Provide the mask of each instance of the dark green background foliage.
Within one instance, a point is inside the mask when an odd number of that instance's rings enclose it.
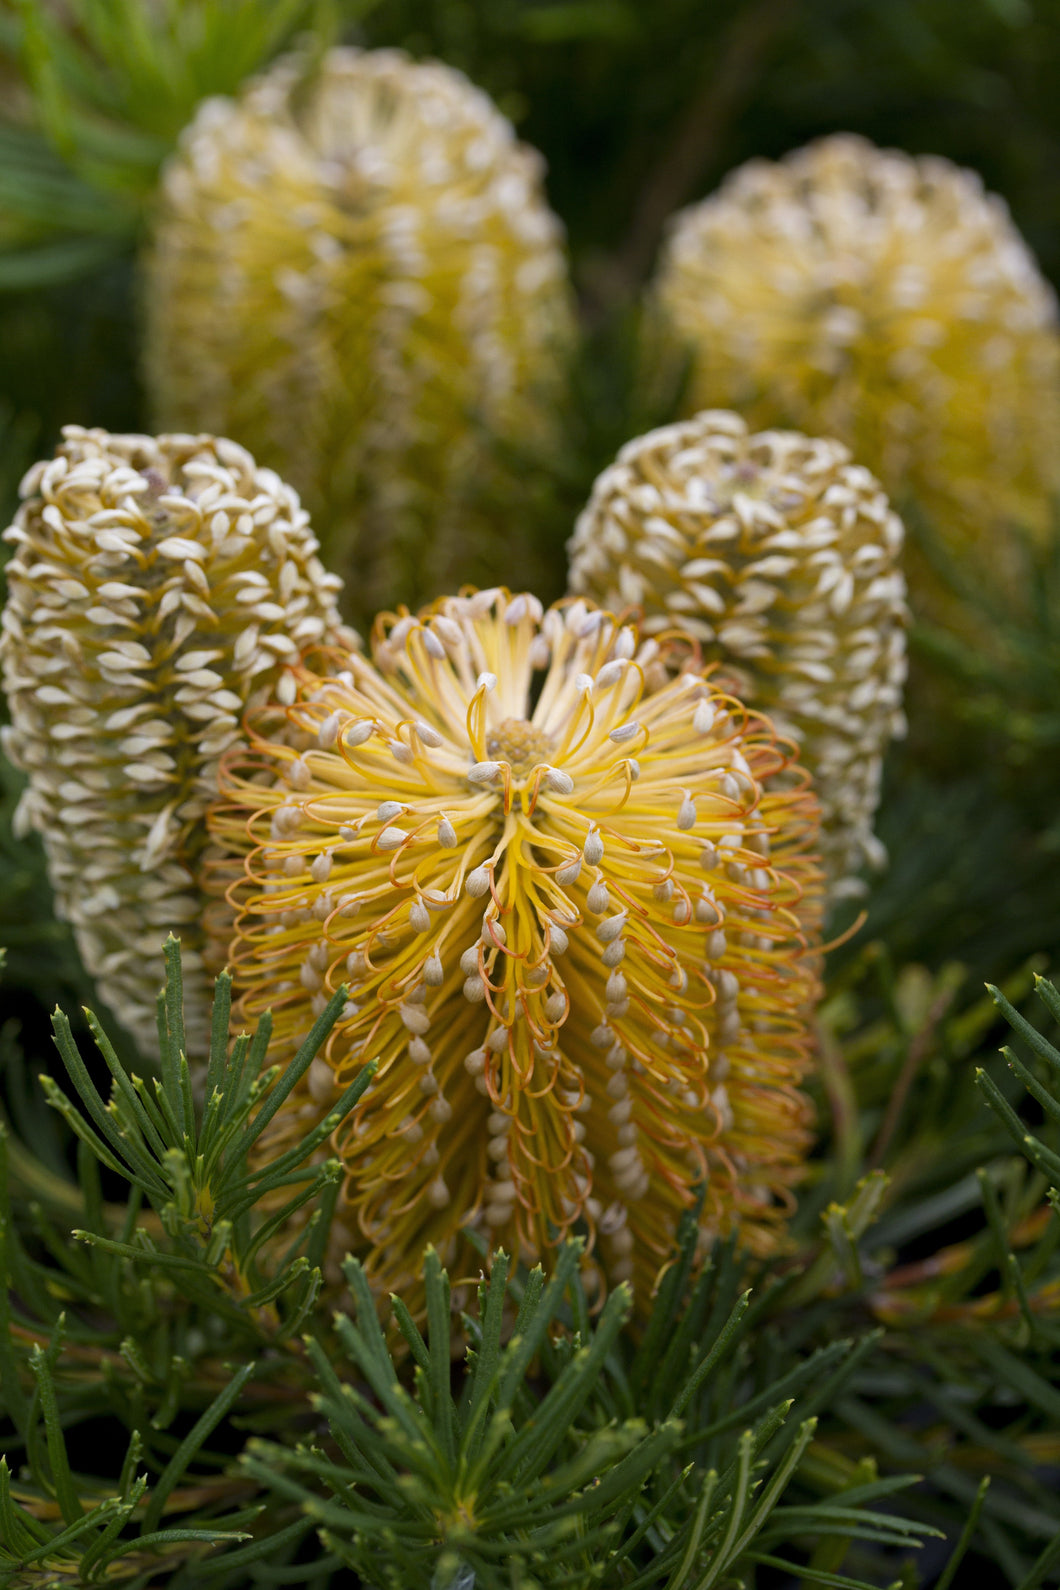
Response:
[[[40,849],[10,833],[18,776],[0,767],[0,1099],[7,1124],[0,1257],[12,1286],[0,1315],[0,1431],[13,1478],[0,1469],[0,1586],[39,1587],[112,1577],[140,1585],[352,1584],[490,1590],[535,1584],[779,1590],[822,1585],[1033,1586],[1060,1583],[1055,1497],[1060,1464],[1060,1219],[1056,1207],[1060,1058],[1039,1032],[1056,1037],[1060,1000],[1034,977],[1060,967],[1060,538],[1028,565],[1023,599],[1006,609],[955,566],[944,571],[993,638],[989,659],[941,632],[913,631],[909,742],[891,755],[879,828],[892,856],[857,935],[831,953],[815,1093],[821,1132],[786,1262],[749,1277],[725,1251],[695,1286],[678,1262],[641,1348],[627,1330],[622,1295],[591,1321],[573,1271],[550,1288],[524,1273],[464,1301],[470,1368],[450,1367],[443,1323],[449,1283],[429,1259],[427,1339],[398,1310],[384,1344],[351,1269],[344,1322],[313,1312],[334,1170],[283,1167],[291,1197],[320,1203],[320,1220],[274,1269],[261,1265],[267,1171],[251,1186],[241,1156],[261,1097],[255,1048],[238,1078],[216,1050],[213,1075],[231,1101],[221,1117],[187,1095],[172,997],[163,1022],[160,1094],[128,1080],[121,1032],[95,1054],[83,1020],[55,1053],[47,1013],[94,999],[65,928],[53,920]],[[7,522],[20,474],[67,422],[150,429],[140,383],[136,262],[158,169],[200,96],[227,91],[296,38],[399,46],[464,68],[547,156],[550,200],[566,224],[586,335],[566,393],[563,455],[523,462],[556,596],[564,586],[563,544],[595,474],[625,440],[673,413],[679,393],[643,395],[635,374],[636,308],[668,215],[751,155],[775,156],[835,129],[974,166],[1005,199],[1050,279],[1060,284],[1060,0],[272,0],[0,0],[0,505]],[[998,1058],[1006,1020],[1018,1028],[1014,1056]],[[42,1103],[38,1072],[65,1078]]]

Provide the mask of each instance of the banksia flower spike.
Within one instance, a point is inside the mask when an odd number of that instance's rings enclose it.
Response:
[[[689,410],[715,405],[738,408],[754,428],[781,425],[840,439],[877,475],[901,508],[911,500],[956,557],[976,553],[993,583],[1011,573],[1015,559],[997,533],[1007,520],[1042,534],[1051,526],[1051,494],[1060,488],[1060,345],[1055,298],[998,197],[985,193],[978,175],[941,159],[880,150],[858,136],[825,137],[777,163],[753,160],[729,177],[717,194],[681,213],[673,222],[651,297],[657,318],[692,356]],[[939,615],[939,598],[929,566],[917,558],[910,585],[915,609]]]
[[[743,700],[769,714],[779,731],[799,741],[802,761],[815,778],[822,810],[823,848],[833,895],[858,891],[856,874],[865,861],[880,865],[884,851],[872,831],[886,743],[905,728],[900,705],[905,674],[904,583],[898,564],[904,531],[878,484],[839,443],[779,431],[750,435],[742,418],[724,411],[708,411],[629,442],[597,480],[571,540],[571,587],[609,605],[643,610],[642,631],[653,636],[676,628],[694,637]]]
[[[123,436],[69,426],[54,459],[34,465],[21,484],[24,501],[5,539],[13,545],[0,654],[11,717],[3,748],[30,777],[18,811],[21,827],[41,832],[59,912],[72,923],[83,960],[116,1014],[143,1046],[153,1040],[162,937],[172,927],[182,934],[189,1037],[201,1041],[210,999],[202,962],[201,898],[195,873],[219,758],[237,735],[242,711],[275,692],[281,675],[306,646],[357,640],[337,619],[337,577],[325,573],[296,493],[232,442],[204,436]]]
[[[282,61],[235,100],[211,100],[201,108],[164,180],[148,269],[148,378],[161,424],[204,425],[238,437],[298,487],[318,527],[328,565],[357,576],[349,592],[363,603],[441,586],[456,563],[463,577],[475,555],[489,555],[467,495],[493,484],[515,520],[518,493],[501,466],[494,438],[535,451],[553,436],[552,402],[574,323],[559,223],[544,203],[541,157],[521,143],[487,96],[446,65],[414,62],[399,52],[336,49],[306,83],[295,60]]]
[[[226,756],[212,829],[220,854],[211,884],[237,912],[229,959],[244,1016],[272,1007],[278,1059],[292,1050],[332,992],[347,983],[351,999],[302,1095],[277,1116],[273,1131],[293,1141],[369,1056],[379,1060],[377,1081],[337,1138],[347,1168],[343,1235],[381,1288],[410,1285],[425,1243],[458,1257],[457,1231],[469,1220],[527,1259],[584,1220],[610,1279],[632,1276],[645,1299],[697,1183],[706,1183],[704,1238],[733,1229],[760,1252],[775,1243],[807,1145],[807,1105],[796,1087],[808,1064],[819,906],[815,800],[789,762],[770,725],[719,693],[698,666],[674,675],[665,649],[580,599],[543,611],[535,598],[493,590],[442,600],[419,617],[383,615],[373,632],[373,658],[333,657],[331,676],[296,671],[296,699],[252,716],[249,747]]]

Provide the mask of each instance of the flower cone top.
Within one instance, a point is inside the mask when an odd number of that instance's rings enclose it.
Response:
[[[249,84],[237,100],[210,100],[201,108],[165,175],[148,265],[148,383],[162,424],[206,426],[238,437],[298,486],[318,528],[329,566],[356,574],[356,599],[428,582],[468,559],[467,491],[491,465],[495,434],[522,444],[553,435],[551,400],[573,332],[573,308],[559,225],[543,198],[541,157],[522,143],[489,98],[450,66],[413,61],[399,51],[331,50],[306,81],[299,61],[286,59]]]
[[[770,714],[779,730],[799,740],[802,760],[815,779],[822,808],[823,848],[833,896],[862,889],[856,874],[866,860],[879,865],[885,857],[872,829],[880,791],[882,756],[890,737],[903,732],[902,689],[905,676],[905,585],[899,564],[904,530],[875,479],[837,442],[780,431],[751,435],[741,417],[725,411],[708,411],[630,441],[597,480],[571,542],[571,587],[613,607],[638,607],[646,634],[682,630],[698,639],[708,660],[716,660],[741,700]]]
[[[11,716],[3,747],[30,778],[19,809],[20,824],[41,832],[59,913],[71,922],[82,958],[115,1013],[146,1049],[156,1041],[155,1006],[161,979],[161,940],[170,928],[182,933],[189,1044],[202,1042],[208,1030],[210,986],[202,964],[202,901],[195,874],[219,758],[238,735],[241,711],[272,694],[284,669],[309,645],[356,641],[340,623],[336,607],[337,578],[324,572],[296,493],[234,443],[209,437],[117,435],[69,426],[54,459],[34,465],[22,483],[23,504],[5,537],[15,548],[9,564],[0,656]]]
[[[612,1279],[631,1275],[646,1296],[697,1183],[706,1183],[704,1238],[733,1229],[759,1250],[773,1243],[807,1147],[807,1103],[796,1087],[808,1064],[820,897],[815,800],[770,726],[718,692],[687,651],[670,653],[580,599],[543,611],[534,597],[493,590],[442,600],[419,616],[384,614],[373,633],[373,655],[324,658],[329,673],[303,671],[280,703],[252,717],[249,746],[226,757],[212,829],[218,849],[211,886],[230,901],[214,926],[226,944],[235,907],[230,963],[246,1018],[272,1008],[278,1057],[295,1046],[330,993],[346,982],[351,998],[326,1051],[272,1129],[291,1140],[368,1058],[379,1059],[377,1079],[336,1143],[346,1167],[343,1238],[362,1255],[381,1289],[407,1283],[428,1240],[452,1256],[460,1226],[475,1221],[527,1259],[542,1253],[578,1220],[596,1237],[595,1259]]]
[[[773,162],[753,160],[731,175],[716,194],[675,217],[651,296],[662,320],[692,355],[689,409],[720,405],[740,410],[754,429],[780,425],[840,439],[879,477],[901,508],[911,499],[955,555],[977,548],[995,581],[1008,565],[996,531],[1006,519],[1044,533],[1051,523],[1050,494],[1060,488],[1060,344],[1055,297],[997,195],[986,194],[977,175],[940,158],[880,150],[861,137],[838,134]],[[932,609],[932,571],[918,564],[912,605]]]

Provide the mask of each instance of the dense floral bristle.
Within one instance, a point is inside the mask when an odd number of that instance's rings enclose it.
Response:
[[[211,437],[116,435],[69,426],[54,459],[34,465],[22,483],[23,502],[5,538],[12,546],[0,654],[11,717],[3,747],[30,779],[19,807],[19,823],[42,834],[59,913],[71,922],[83,960],[118,1017],[146,1048],[155,1042],[155,999],[162,980],[161,940],[170,928],[182,934],[189,1045],[206,1035],[210,991],[202,964],[201,897],[195,875],[219,758],[236,737],[243,708],[271,697],[284,670],[310,645],[357,642],[337,619],[337,578],[324,572],[297,494],[238,445]]]
[[[937,157],[880,150],[859,136],[839,135],[820,140],[776,163],[754,159],[728,178],[717,194],[676,216],[651,295],[655,323],[692,353],[688,411],[714,405],[740,409],[753,428],[781,425],[840,439],[878,476],[903,511],[910,500],[955,557],[976,555],[992,583],[1015,576],[1015,545],[998,531],[1007,520],[1042,534],[1052,525],[1051,495],[1060,487],[1060,344],[1055,297],[997,195],[985,193],[978,175]],[[937,617],[952,610],[928,561],[917,556],[911,590],[914,609]]]
[[[739,698],[768,713],[779,730],[800,742],[802,762],[815,777],[822,809],[823,848],[833,896],[861,888],[856,876],[864,862],[882,863],[883,851],[873,832],[885,745],[905,728],[900,705],[905,674],[904,583],[899,564],[904,531],[877,482],[839,443],[779,431],[750,435],[741,417],[725,411],[708,411],[629,442],[598,479],[571,541],[571,588],[610,606],[638,608],[647,635],[677,629],[695,638],[708,660],[716,660]]]
[[[610,1279],[632,1277],[645,1298],[698,1182],[707,1186],[702,1240],[731,1230],[760,1252],[776,1242],[808,1144],[808,1106],[797,1086],[809,1063],[820,897],[816,800],[769,724],[719,692],[698,665],[675,674],[677,655],[580,599],[544,611],[534,597],[487,589],[377,621],[370,660],[356,655],[331,657],[329,674],[297,672],[294,699],[249,716],[250,741],[223,761],[210,888],[226,898],[214,926],[229,955],[244,1019],[272,1008],[277,1059],[291,1052],[333,991],[347,983],[351,1000],[303,1089],[274,1121],[272,1143],[292,1142],[368,1059],[379,1059],[378,1078],[337,1138],[347,1173],[338,1239],[360,1253],[380,1289],[410,1284],[427,1241],[454,1259],[461,1225],[479,1223],[491,1239],[532,1260],[580,1221],[595,1239],[595,1262]]]
[[[201,426],[238,436],[300,489],[322,540],[327,564],[350,576],[350,600],[392,602],[396,590],[429,592],[464,576],[476,556],[497,556],[469,501],[491,481],[515,520],[518,487],[505,476],[495,438],[534,450],[555,438],[554,398],[573,331],[573,308],[559,225],[543,199],[541,157],[521,143],[489,98],[448,65],[413,61],[398,51],[330,51],[307,81],[298,60],[281,61],[234,100],[210,100],[200,109],[164,179],[147,268],[147,374],[160,424]]]

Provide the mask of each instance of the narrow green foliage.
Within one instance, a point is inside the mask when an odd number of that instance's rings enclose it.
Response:
[[[644,1346],[632,1349],[624,1332],[632,1300],[620,1286],[593,1322],[581,1283],[579,1241],[561,1248],[552,1277],[510,1278],[507,1257],[499,1252],[479,1288],[477,1313],[463,1316],[467,1341],[459,1396],[452,1392],[448,1278],[431,1250],[425,1260],[427,1340],[398,1298],[394,1314],[415,1366],[410,1390],[391,1358],[360,1263],[349,1258],[344,1266],[357,1313],[334,1320],[348,1363],[339,1366],[312,1337],[305,1345],[320,1381],[314,1404],[327,1422],[331,1444],[251,1442],[241,1467],[283,1499],[299,1503],[330,1553],[373,1586],[499,1589],[509,1586],[629,1586],[697,1590],[728,1583],[781,1542],[791,1549],[784,1505],[814,1438],[815,1420],[790,1421],[791,1401],[765,1395],[757,1422],[747,1406],[732,1420],[718,1420],[733,1391],[720,1366],[746,1348],[746,1297],[727,1297],[718,1333],[698,1340],[675,1385],[665,1355],[652,1354],[659,1316],[679,1331],[689,1311],[701,1313],[700,1287],[689,1298],[687,1280],[697,1232],[687,1224],[665,1296]],[[863,1487],[839,1508],[806,1499],[788,1510],[802,1539],[823,1538],[837,1529],[884,1545],[916,1546],[917,1527],[867,1506],[896,1488],[893,1480]],[[712,1446],[709,1468],[678,1456],[707,1442]],[[832,1360],[810,1371],[814,1389],[827,1390]],[[721,1422],[729,1433],[710,1437]]]
[[[1055,761],[1060,743],[1060,708],[1056,689],[1060,676],[1060,644],[1055,619],[1060,592],[1060,534],[1054,524],[1053,534],[1034,543],[1016,527],[1008,527],[1009,555],[1018,559],[1021,589],[1018,606],[975,576],[925,528],[925,545],[938,573],[978,621],[971,635],[927,627],[913,631],[914,648],[948,682],[955,721],[950,734],[973,735],[995,755],[1005,788],[1033,820],[1048,824],[1054,840],[1058,832],[1055,815]]]
[[[312,26],[320,49],[332,33],[331,8],[320,0],[151,0],[73,0],[60,7],[43,0],[15,0],[0,39],[23,76],[33,107],[32,125],[0,125],[0,254],[0,290],[34,287],[84,273],[132,243],[138,233],[162,163],[200,101],[209,95],[230,93],[304,29]]]
[[[204,1065],[184,1054],[179,943],[166,942],[167,986],[160,998],[160,1076],[148,1082],[126,1069],[93,1013],[85,1015],[111,1088],[102,1094],[60,1011],[52,1018],[56,1044],[81,1108],[45,1073],[42,1091],[78,1139],[79,1186],[68,1189],[81,1224],[64,1233],[39,1204],[20,1211],[9,1193],[9,1133],[0,1125],[0,1401],[7,1451],[25,1453],[24,1476],[0,1466],[0,1587],[144,1580],[160,1572],[192,1586],[207,1553],[240,1541],[244,1564],[293,1552],[307,1527],[289,1509],[263,1521],[248,1480],[227,1476],[230,1459],[211,1445],[222,1430],[231,1441],[234,1413],[264,1415],[272,1428],[293,1405],[305,1407],[307,1362],[297,1336],[319,1297],[337,1176],[335,1163],[305,1164],[368,1086],[375,1066],[367,1066],[320,1130],[275,1159],[247,1155],[335,1022],[346,993],[337,994],[287,1070],[265,1069],[268,1027],[229,1043],[230,989],[227,975],[218,980],[210,1056]],[[99,1420],[116,1420],[128,1431],[125,1458],[113,1479],[79,1475],[70,1447],[71,1433],[83,1424],[90,1440]],[[102,1197],[100,1166],[130,1183],[127,1207],[107,1205]],[[298,1210],[322,1204],[302,1230],[284,1230]],[[177,1440],[167,1433],[179,1415],[187,1431]]]
[[[858,1112],[857,1131],[877,1166],[873,1179],[835,1197],[840,1161],[825,1151],[818,1180],[796,1218],[807,1249],[775,1303],[777,1324],[793,1302],[802,1305],[792,1328],[809,1343],[876,1321],[883,1334],[822,1410],[828,1466],[839,1456],[877,1464],[885,1473],[913,1467],[926,1477],[909,1502],[916,1515],[943,1528],[973,1575],[984,1559],[994,1566],[998,1584],[1020,1585],[1057,1532],[1050,1472],[1060,1455],[1060,1221],[1055,1173],[1060,1166],[1060,1072],[1052,1024],[1060,1007],[1056,990],[1025,965],[981,998],[952,964],[931,975],[922,965],[895,969],[883,945],[873,943],[835,979],[824,1016],[828,1031],[825,1119],[832,1110],[836,1136],[847,1131],[851,1104]],[[1000,1012],[1019,1039],[997,1057],[979,1047],[1001,1031]],[[1027,1004],[1034,983],[1045,1022]],[[815,1211],[820,1224],[816,1242],[808,1221]]]
[[[248,1166],[248,1153],[311,1063],[347,999],[345,987],[336,993],[283,1074],[263,1068],[265,1045],[236,1039],[231,1070],[227,1056],[227,1018],[232,1000],[227,972],[219,977],[210,1056],[205,1069],[207,1096],[201,1110],[194,1103],[191,1068],[184,1050],[179,944],[172,936],[166,943],[167,986],[159,1002],[160,1078],[150,1081],[126,1073],[94,1015],[86,1011],[88,1024],[112,1079],[111,1098],[105,1103],[74,1043],[67,1018],[58,1010],[52,1019],[56,1045],[89,1120],[82,1116],[52,1078],[40,1076],[45,1095],[102,1165],[123,1176],[144,1195],[158,1215],[166,1243],[141,1226],[134,1241],[117,1241],[102,1231],[78,1231],[79,1238],[134,1262],[197,1276],[197,1283],[228,1291],[251,1307],[261,1307],[292,1287],[299,1301],[319,1282],[319,1272],[293,1256],[278,1277],[260,1268],[267,1241],[301,1208],[316,1201],[338,1176],[335,1163],[305,1164],[364,1093],[374,1072],[374,1062],[363,1070],[319,1127],[293,1149],[266,1163]],[[272,1204],[268,1222],[251,1235],[244,1222],[251,1209]]]
[[[1027,1455],[1060,1449],[1053,1308],[1060,1234],[1040,1165],[1057,1152],[1054,1045],[1014,1006],[1030,979],[1011,981],[999,1001],[1033,1060],[1008,1055],[1046,1126],[1028,1131],[1003,1071],[984,1065],[999,1118],[991,1136],[973,1111],[949,1113],[977,1146],[959,1183],[928,1183],[917,1090],[932,1085],[930,1050],[886,1142],[882,1165],[858,1177],[844,1195],[823,1179],[796,1225],[804,1248],[777,1272],[760,1274],[727,1242],[696,1273],[697,1211],[690,1211],[652,1307],[634,1332],[623,1286],[594,1311],[582,1286],[578,1242],[561,1248],[550,1272],[512,1273],[506,1256],[486,1252],[476,1307],[462,1313],[463,1363],[452,1359],[453,1296],[439,1256],[426,1252],[422,1318],[396,1297],[388,1335],[360,1264],[348,1259],[340,1308],[328,1321],[319,1308],[339,1167],[303,1163],[325,1140],[320,1130],[270,1164],[259,1154],[263,1133],[337,1015],[340,993],[283,1076],[265,1066],[270,1024],[229,1043],[230,987],[219,981],[210,1057],[191,1066],[182,1049],[178,949],[168,944],[169,989],[160,1002],[160,1077],[149,1084],[126,1070],[92,1016],[98,1059],[90,1069],[59,1016],[55,1036],[81,1109],[51,1080],[49,1093],[79,1139],[78,1245],[66,1240],[57,1205],[0,1207],[6,1272],[3,1398],[26,1470],[0,1497],[20,1576],[62,1552],[67,1578],[166,1576],[177,1585],[352,1576],[378,1590],[415,1583],[507,1590],[511,1584],[721,1590],[767,1569],[843,1590],[887,1582],[896,1562],[941,1528],[952,1539],[950,1582],[975,1552],[987,1552],[1014,1585],[1048,1581],[1056,1523]],[[900,1027],[892,1064],[904,1071],[924,1029],[968,1056],[990,1024],[978,1006],[936,1023],[939,995],[900,976],[886,983]],[[107,1413],[130,1432],[121,1473],[105,1483],[79,1474],[70,1433]],[[979,1209],[982,1230],[947,1249],[927,1271],[895,1263],[895,1246]],[[935,1420],[922,1439],[893,1414],[915,1399]],[[105,1201],[99,1167],[131,1185],[127,1212]],[[914,1482],[909,1469],[927,1476],[897,1513],[890,1499]],[[996,1415],[1009,1402],[1023,1410],[1008,1427]],[[289,1217],[308,1203],[309,1221],[292,1229]],[[1039,985],[1051,1017],[1059,996]],[[1005,1151],[1014,1136],[1031,1162]]]

